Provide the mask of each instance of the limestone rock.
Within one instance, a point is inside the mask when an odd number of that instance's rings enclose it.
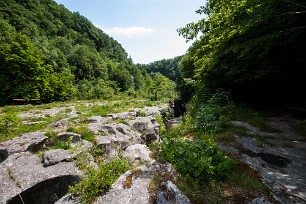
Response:
[[[142,133],[144,142],[148,144],[158,139],[159,139],[159,129],[160,125],[157,122],[155,118],[151,117],[138,117],[134,120],[129,121],[130,126],[134,128],[139,132]]]
[[[22,197],[24,203],[38,204],[39,203],[53,203],[61,197],[66,194],[69,185],[73,185],[74,183],[79,181],[80,176],[82,173],[78,169],[73,162],[65,162],[54,165],[48,167],[44,167],[39,157],[29,152],[23,152],[11,155],[3,162],[0,165],[0,203],[22,203],[20,198]]]
[[[44,166],[50,166],[56,164],[60,162],[67,161],[72,161],[76,154],[71,151],[72,150],[55,149],[54,150],[50,150],[45,152],[43,158],[43,162]]]
[[[0,146],[0,163],[4,160],[10,155],[14,153],[18,153],[22,152],[29,151],[33,152],[38,151],[43,148],[44,144],[48,137],[44,136],[44,132],[32,132],[30,133],[23,134],[20,136],[12,139],[1,143]]]
[[[263,197],[260,197],[256,198],[249,203],[250,204],[271,204],[268,200],[267,198]]]
[[[167,173],[172,175],[174,171],[173,167],[167,163],[162,163],[157,161],[149,165],[140,167],[135,171],[129,171],[124,174],[113,184],[111,189],[104,195],[98,198],[93,204],[146,204],[150,203],[150,194],[148,188],[150,182],[153,177],[158,174],[163,173]]]
[[[56,202],[54,203],[57,204],[80,204],[82,203],[80,198],[75,196],[71,194],[67,194],[69,195],[66,195],[61,198]]]
[[[162,192],[158,192],[157,195],[157,203],[160,204],[190,204],[190,202],[188,198],[184,195],[181,192],[177,187],[177,186],[170,181],[168,181],[161,184],[162,185],[162,189],[164,189],[164,191]]]
[[[73,143],[77,143],[81,142],[81,135],[73,132],[61,132],[63,133],[59,133],[57,136],[59,140],[67,142],[69,141]]]
[[[112,117],[113,120],[122,119],[129,119],[133,117],[136,117],[136,113],[134,112],[123,112],[119,113],[109,114],[108,116]]]
[[[123,155],[123,158],[125,158],[129,159],[130,162],[133,163],[137,161],[141,161],[148,162],[153,160],[150,157],[151,152],[146,145],[140,144],[134,144],[136,145],[132,145],[128,147],[127,147]]]

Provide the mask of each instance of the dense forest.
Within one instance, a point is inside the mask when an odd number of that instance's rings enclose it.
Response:
[[[52,0],[31,0],[27,1],[15,0],[7,0],[0,2],[0,98],[0,104],[11,103],[13,99],[38,99],[44,102],[59,101],[74,99],[106,99],[121,94],[158,99],[164,95],[173,95],[174,83],[164,76],[157,74],[151,77],[143,70],[137,68],[119,43],[94,26],[88,19],[76,12],[71,12],[62,5],[58,4]]]
[[[180,84],[181,96],[189,101],[193,96],[198,103],[204,102],[216,93],[227,92],[234,100],[259,105],[270,105],[275,106],[279,105],[298,104],[306,100],[306,82],[304,76],[306,64],[306,2],[302,0],[269,0],[265,1],[255,0],[231,0],[227,1],[221,0],[208,0],[205,6],[202,6],[197,12],[205,17],[196,23],[191,23],[182,28],[178,29],[179,34],[188,40],[199,38],[190,48],[180,63],[180,72],[183,79]]]
[[[176,81],[179,75],[179,63],[182,58],[182,56],[178,56],[171,59],[165,59],[157,61],[147,64],[137,64],[137,68],[138,67],[144,70],[152,76],[154,76],[155,73],[159,73],[165,76],[173,81]]]

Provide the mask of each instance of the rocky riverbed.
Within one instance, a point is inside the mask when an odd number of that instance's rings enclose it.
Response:
[[[156,106],[140,108],[134,108],[124,112],[109,114],[105,117],[95,115],[84,118],[80,121],[77,116],[81,115],[74,106],[55,108],[45,110],[24,112],[19,115],[25,122],[30,118],[52,117],[68,108],[67,118],[62,118],[49,124],[57,140],[63,143],[69,143],[70,149],[49,149],[50,137],[45,131],[39,131],[26,133],[0,144],[0,204],[27,203],[35,204],[54,203],[81,203],[80,198],[73,195],[66,195],[69,186],[79,182],[84,173],[76,163],[77,156],[82,153],[86,153],[86,165],[97,168],[94,158],[90,153],[93,148],[98,149],[103,153],[105,162],[119,156],[127,159],[133,164],[138,167],[125,173],[116,181],[108,192],[99,196],[94,203],[114,203],[118,204],[135,203],[189,203],[188,198],[182,194],[171,181],[175,178],[175,171],[170,164],[153,160],[151,152],[147,146],[153,142],[159,140],[159,125],[155,117],[165,106]],[[71,120],[75,126],[78,122],[86,124],[88,130],[94,134],[95,142],[84,140],[82,134],[66,130]],[[162,176],[166,178],[161,189],[150,187],[150,183],[155,176]],[[102,106],[106,104],[87,104],[87,106]],[[32,125],[38,122],[34,122],[26,125]]]

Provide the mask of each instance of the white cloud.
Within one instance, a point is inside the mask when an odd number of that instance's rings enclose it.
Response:
[[[134,26],[130,26],[132,27],[127,27],[125,28],[121,27],[105,28],[101,28],[104,32],[110,35],[114,35],[122,37],[126,37],[130,38],[139,37],[156,31],[156,30],[152,28],[140,27]]]

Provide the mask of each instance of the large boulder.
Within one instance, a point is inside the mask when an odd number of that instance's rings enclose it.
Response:
[[[78,182],[82,173],[78,169],[73,162],[62,162],[52,166],[44,167],[43,164],[38,156],[29,152],[21,152],[9,156],[5,161],[0,164],[0,203],[21,203],[42,204],[53,203],[61,197],[66,194],[68,190],[68,186],[72,185],[76,182]]]
[[[32,132],[30,133],[23,134],[20,136],[12,139],[1,143],[0,146],[0,162],[4,161],[8,156],[12,154],[17,153],[28,151],[34,152],[38,151],[42,149],[48,137],[44,136],[44,132]]]

